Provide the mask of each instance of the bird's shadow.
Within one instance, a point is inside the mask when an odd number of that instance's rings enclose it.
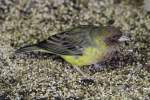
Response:
[[[54,54],[41,52],[26,52],[24,53],[15,53],[9,58],[14,59],[19,59],[17,58],[22,59],[36,59],[43,60],[46,59],[44,60],[49,59],[55,60],[62,63],[66,62],[61,58],[61,57]]]
[[[87,65],[79,68],[85,72],[91,73],[94,74],[94,73],[106,70],[108,71],[113,70],[124,67],[125,66],[132,64],[134,61],[135,63],[135,60],[133,54],[129,53],[127,54],[123,54],[119,52],[115,51],[117,52],[112,53],[112,55],[108,55],[110,56],[106,59],[95,64]],[[58,63],[62,63],[64,66],[67,62],[64,59],[57,55],[49,53],[37,52],[27,52],[25,53],[13,54],[13,56],[11,56],[11,59],[37,59],[42,60],[51,59],[58,62]],[[69,65],[73,67],[70,63]]]
[[[133,64],[136,60],[134,56],[133,57],[133,53],[130,53],[124,54],[118,51],[117,51],[113,53],[106,58],[108,59],[103,59],[105,60],[99,62],[95,64],[89,65],[89,71],[93,74],[97,72],[103,71],[106,70],[104,71],[109,71],[117,69],[128,66],[129,65],[133,65]]]

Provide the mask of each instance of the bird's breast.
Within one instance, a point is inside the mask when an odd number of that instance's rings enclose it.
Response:
[[[108,51],[108,47],[105,43],[101,43],[99,44],[98,42],[98,46],[91,47],[93,46],[89,47],[91,46],[84,48],[83,55],[79,56],[67,55],[63,55],[62,58],[63,58],[68,62],[74,65],[76,65],[80,66],[93,64],[98,62],[102,60],[107,53]]]

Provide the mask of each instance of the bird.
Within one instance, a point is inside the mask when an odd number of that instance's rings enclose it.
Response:
[[[27,52],[31,52],[38,51],[47,53],[54,54],[63,58],[64,60],[73,65],[82,66],[94,64],[99,62],[103,60],[108,54],[108,53],[112,52],[118,48],[119,44],[125,41],[127,41],[130,39],[126,36],[124,36],[120,29],[116,27],[112,26],[105,26],[101,25],[97,26],[93,25],[80,25],[73,28],[67,29],[67,30],[56,34],[51,36],[46,39],[35,44],[24,46],[16,50],[16,53]]]

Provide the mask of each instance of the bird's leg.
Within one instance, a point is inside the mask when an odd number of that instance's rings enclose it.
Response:
[[[90,78],[92,77],[82,71],[81,70],[78,66],[74,66],[74,67],[82,76],[81,80],[79,82],[80,84],[85,85],[89,85],[95,83],[95,80],[92,78]]]
[[[73,67],[84,77],[85,77],[89,76],[82,71],[81,70],[79,67],[74,65]]]

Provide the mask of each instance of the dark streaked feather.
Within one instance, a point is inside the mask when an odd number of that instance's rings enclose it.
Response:
[[[89,34],[90,33],[92,28],[94,27],[92,26],[84,25],[86,26],[82,26],[75,28],[74,28],[68,31],[60,33],[57,34],[49,37],[48,39],[33,45],[29,46],[23,47],[17,50],[16,52],[24,52],[35,51],[39,51],[43,50],[42,51],[51,53],[59,55],[82,55],[83,51],[83,50],[87,44],[88,46],[90,45]]]
[[[87,43],[89,46],[88,41],[87,37],[89,36],[89,33],[93,27],[89,26],[81,26],[76,28],[75,28],[69,31],[63,32],[52,36],[48,38],[48,39],[41,42],[36,45],[38,47],[55,54],[62,55],[82,55],[84,47]]]
[[[27,52],[36,51],[40,51],[41,49],[35,45],[27,45],[29,46],[25,46],[20,48],[15,51],[15,53]]]
[[[89,26],[85,25],[87,26],[82,26],[72,29],[68,31],[57,34],[50,37],[48,39],[37,44],[37,46],[41,48],[56,54],[63,55],[82,55],[83,51],[83,50],[87,44],[88,46],[90,45],[89,42],[89,34],[93,28],[93,26]]]
[[[77,37],[73,36],[72,38],[70,35],[64,35],[68,33],[63,34],[65,33],[59,33],[61,34],[57,34],[52,36],[47,39],[49,40],[45,40],[37,44],[37,48],[38,47],[51,52],[56,54],[63,55],[82,55],[82,46],[80,46],[81,45],[83,41],[82,41],[79,39],[72,39]],[[79,49],[79,45],[80,47]]]

